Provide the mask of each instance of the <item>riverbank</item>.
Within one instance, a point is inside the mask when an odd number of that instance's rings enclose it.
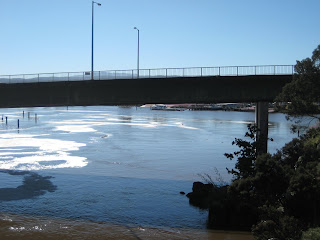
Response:
[[[0,216],[0,238],[8,240],[18,240],[22,239],[31,240],[37,239],[46,240],[52,239],[77,240],[85,240],[83,239],[97,240],[106,239],[111,240],[116,239],[129,240],[133,239],[148,240],[174,239],[179,240],[199,239],[218,240],[254,240],[250,233],[242,232],[236,232],[203,230],[187,228],[164,228],[144,227],[137,225],[120,225],[104,222],[85,221],[81,220],[67,219],[52,218],[37,216],[28,216],[2,213]]]
[[[254,103],[221,103],[219,104],[147,104],[140,106],[142,107],[146,107],[151,109],[152,110],[166,110],[168,111],[173,110],[177,110],[181,111],[185,110],[196,111],[229,111],[250,112],[255,112],[256,107]],[[269,113],[273,113],[277,112],[275,107],[271,104],[270,103],[269,109]]]

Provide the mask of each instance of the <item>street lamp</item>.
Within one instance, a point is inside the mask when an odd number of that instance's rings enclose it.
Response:
[[[91,64],[91,79],[94,80],[94,73],[93,62],[94,56],[93,58],[94,52],[93,48],[94,42],[94,4],[98,4],[96,5],[101,6],[101,3],[96,2],[92,1],[92,47],[91,51],[92,49]]]
[[[136,27],[133,28],[136,29],[138,32],[138,47],[137,62],[137,78],[139,78],[139,29]]]

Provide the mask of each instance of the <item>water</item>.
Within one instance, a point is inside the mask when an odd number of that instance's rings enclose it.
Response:
[[[18,239],[22,236],[32,239],[56,239],[60,237],[66,239],[110,239],[251,239],[250,235],[243,233],[229,233],[206,230],[207,212],[191,206],[186,196],[179,194],[180,191],[190,192],[194,181],[202,180],[199,174],[209,174],[215,179],[219,174],[226,183],[232,179],[225,169],[234,167],[234,162],[225,158],[223,154],[232,152],[235,148],[231,143],[235,137],[242,138],[247,129],[247,124],[254,122],[254,113],[214,111],[185,111],[181,112],[161,111],[152,111],[148,108],[94,107],[1,109],[2,114],[8,117],[8,124],[4,121],[0,123],[0,234],[8,239]],[[283,114],[270,114],[269,136],[275,140],[269,143],[269,152],[274,152],[295,136],[290,131],[291,123],[287,122]],[[20,119],[20,128],[17,130],[17,119]]]

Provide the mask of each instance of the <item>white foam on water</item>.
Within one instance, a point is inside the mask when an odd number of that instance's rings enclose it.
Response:
[[[124,121],[128,121],[124,119],[112,118],[103,118],[107,121],[119,122],[120,120],[120,122]]]
[[[0,151],[21,151],[24,149],[20,148],[21,149],[17,148],[4,148],[0,147]]]
[[[81,132],[95,132],[96,130],[91,127],[87,125],[71,125],[67,126],[69,125],[65,125],[61,126],[57,126],[54,130],[55,131],[65,131],[70,133]]]
[[[29,154],[33,154],[33,152],[21,152],[23,151],[17,152],[5,152],[7,151],[3,152],[2,151],[4,150],[0,150],[0,154],[0,158],[2,158],[1,156],[5,156],[6,157],[10,155],[22,155]]]
[[[105,118],[105,117],[101,115],[98,115],[94,116],[90,116],[89,120],[90,119],[101,119]]]
[[[14,157],[10,156],[6,156],[4,157],[0,157],[0,159],[12,159]]]
[[[79,120],[75,121],[71,121],[55,122],[55,124],[61,124],[61,126],[57,126],[54,130],[56,131],[59,130],[67,130],[68,128],[72,128],[77,129],[76,125],[77,126],[81,126],[79,128],[80,130],[82,126],[85,130],[85,127],[88,128],[96,126],[118,125],[136,126],[141,127],[152,128],[164,126],[179,127],[185,128],[188,129],[197,129],[197,128],[186,126],[181,123],[165,124],[159,122],[151,121],[146,121],[144,122],[140,121],[142,120],[129,122],[117,119],[106,119],[107,122],[103,121],[83,121]],[[84,126],[83,123],[87,123]]]
[[[86,144],[74,142],[75,141],[70,141],[54,139],[39,138],[35,138],[23,137],[25,138],[1,139],[0,140],[0,145],[2,146],[15,147],[37,147],[43,152],[47,152],[68,151],[76,151],[80,149],[78,148],[86,145]]]
[[[60,153],[62,154],[50,155],[29,156],[27,157],[14,158],[8,161],[4,161],[0,163],[0,169],[21,170],[25,171],[38,170],[50,169],[67,168],[78,168],[87,166],[86,158],[82,157],[75,156],[71,156],[67,153]]]
[[[40,136],[44,136],[42,135],[37,135],[25,134],[9,133],[5,133],[7,134],[2,134],[1,133],[0,138],[8,139],[13,138],[24,138],[28,137],[31,138]],[[1,145],[1,147],[5,147],[3,146]]]
[[[98,143],[100,139],[96,137],[90,137],[89,139],[89,143],[93,144],[91,143],[95,144],[93,143]]]
[[[104,126],[117,125],[132,126],[146,128],[155,128],[164,126],[165,127],[176,127],[193,130],[198,130],[198,128],[187,126],[181,122],[169,122],[163,123],[164,122],[153,121],[149,118],[144,118],[132,119],[131,120],[131,116],[122,115],[116,116],[108,114],[99,114],[101,115],[96,115],[91,118],[87,118],[74,120],[54,121],[56,122],[48,121],[47,123],[55,125],[54,131],[58,131],[71,133],[92,132],[98,131],[93,128],[96,126]],[[104,117],[103,115],[109,115]],[[178,121],[180,119],[174,119]],[[125,119],[129,117],[130,119]]]
[[[61,124],[60,126],[56,126],[54,130],[55,131],[65,131],[70,132],[74,131],[74,132],[78,130],[78,132],[84,131],[87,132],[95,132],[96,130],[92,128],[95,126],[121,125],[132,126],[142,127],[153,128],[159,126],[161,126],[161,124],[156,122],[146,123],[123,122],[86,122],[87,125],[83,125],[84,122],[80,121],[71,121],[69,122],[57,122],[54,124]]]
[[[9,230],[17,232],[20,232],[26,230],[26,228],[24,227],[9,227]]]
[[[109,111],[95,110],[78,110],[66,109],[65,110],[61,110],[59,111],[64,112],[79,113],[105,113]]]
[[[4,147],[4,149],[0,149],[0,159],[0,169],[19,170],[37,170],[46,169],[69,168],[78,168],[86,166],[88,162],[87,162],[85,157],[71,156],[70,151],[78,151],[80,147],[86,146],[86,144],[63,140],[44,138],[37,138],[37,135],[17,134],[0,134],[0,146]],[[19,153],[11,150],[15,148],[20,149]]]
[[[8,216],[2,216],[4,217],[0,217],[1,220],[10,222],[14,221]]]
[[[251,121],[240,121],[226,120],[212,120],[213,122],[224,123],[229,123],[244,124],[252,124],[255,122]]]
[[[192,127],[184,125],[182,122],[178,122],[174,123],[174,126],[181,128],[187,129],[198,130],[199,128]]]

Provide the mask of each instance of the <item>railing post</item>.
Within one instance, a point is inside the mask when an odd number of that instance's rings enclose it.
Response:
[[[23,75],[22,81],[24,84],[25,79],[25,75]]]
[[[83,81],[85,77],[85,72],[83,72]],[[93,72],[90,73],[93,74]],[[92,78],[93,80],[93,75]]]
[[[151,70],[149,68],[149,78],[151,78]]]
[[[69,80],[69,71],[68,73],[68,82]]]
[[[100,70],[99,72],[99,81],[100,79]]]
[[[276,75],[276,66],[274,64],[274,75]]]
[[[201,68],[201,78],[202,76],[202,66]]]
[[[116,71],[115,69],[115,80],[117,78]]]
[[[132,80],[133,78],[134,70],[132,70]]]
[[[38,84],[40,81],[40,74],[38,74]]]
[[[220,66],[219,69],[219,76],[221,76],[220,71]]]
[[[166,79],[167,77],[167,67],[166,69]]]
[[[237,65],[237,77],[238,75],[238,69],[239,67]]]

